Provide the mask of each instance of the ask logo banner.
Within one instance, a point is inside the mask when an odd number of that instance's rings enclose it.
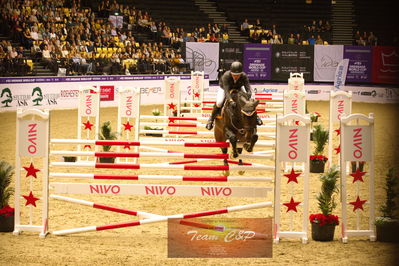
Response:
[[[14,90],[14,91],[14,95],[12,89],[8,88],[8,87],[1,90],[0,98],[1,108],[18,107],[30,107],[28,106],[36,107],[52,105],[58,105],[57,101],[60,96],[59,94],[43,94],[41,87],[35,87],[31,90],[29,94],[23,93],[25,94],[16,94],[15,92],[18,90]]]

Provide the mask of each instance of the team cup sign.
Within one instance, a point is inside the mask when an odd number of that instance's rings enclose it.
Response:
[[[47,146],[46,143],[47,139],[46,138],[47,135],[46,130],[46,123],[48,122],[37,120],[23,120],[19,122],[20,126],[19,137],[19,146],[20,144],[19,153],[20,157],[24,156],[33,157],[42,157],[46,156],[47,151],[45,147]]]
[[[168,258],[230,258],[234,257],[239,258],[268,258],[272,257],[272,222],[271,218],[218,218],[204,218],[200,219],[168,219]]]
[[[343,141],[342,146],[345,147],[343,156],[345,161],[371,161],[371,153],[372,149],[371,144],[371,126],[344,126],[345,132],[343,132]]]
[[[282,126],[280,130],[280,141],[277,143],[279,152],[279,161],[292,162],[303,162],[307,160],[306,155],[306,150],[306,146],[308,142],[308,137],[306,133],[306,127],[300,126]]]

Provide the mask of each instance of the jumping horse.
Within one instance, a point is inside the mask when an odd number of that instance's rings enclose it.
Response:
[[[216,118],[215,123],[214,135],[217,142],[224,142],[229,139],[232,150],[232,157],[235,158],[241,154],[243,148],[247,151],[252,152],[254,146],[258,139],[257,130],[257,117],[256,108],[259,103],[259,100],[250,99],[249,95],[242,91],[232,90],[231,95],[234,102],[225,101],[222,111],[222,115]],[[226,154],[229,148],[221,148],[222,153]],[[236,147],[238,143],[243,143],[243,147]],[[224,164],[228,166],[228,160],[224,158]],[[242,165],[242,161],[240,158],[238,165]]]

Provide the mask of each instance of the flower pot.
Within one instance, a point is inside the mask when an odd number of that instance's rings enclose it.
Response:
[[[325,163],[324,161],[316,160],[310,160],[310,172],[313,173],[323,173],[324,171]]]
[[[0,215],[0,232],[13,232],[14,230],[14,215],[8,216]]]
[[[332,224],[328,224],[321,226],[320,225],[315,223],[311,223],[312,227],[312,239],[316,241],[332,241],[334,237],[334,233],[336,225]]]
[[[396,221],[388,222],[381,224],[377,224],[376,226],[376,230],[377,240],[383,242],[394,242],[398,243],[399,241],[399,223],[396,219]]]
[[[99,162],[102,163],[114,163],[115,161],[115,157],[99,157]]]

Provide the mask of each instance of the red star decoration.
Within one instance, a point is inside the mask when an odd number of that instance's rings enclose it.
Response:
[[[341,149],[340,150],[340,145],[336,148],[334,148],[334,149],[336,153],[334,154],[339,154]]]
[[[295,211],[296,213],[297,211],[296,206],[297,206],[302,202],[295,202],[292,196],[291,199],[289,203],[283,203],[283,205],[284,205],[288,208],[287,211],[287,212],[291,210]]]
[[[170,110],[174,110],[176,106],[175,104],[171,103],[169,104],[168,105],[168,106]]]
[[[295,121],[295,125],[299,125],[299,121]]]
[[[41,199],[38,198],[33,196],[32,192],[32,190],[28,196],[24,195],[22,195],[26,200],[25,206],[29,205],[30,204],[34,206],[35,208],[36,206],[36,201]]]
[[[125,149],[129,149],[130,151],[130,145],[124,145],[123,149],[124,148]]]
[[[367,200],[360,200],[360,199],[358,195],[356,201],[352,202],[349,202],[350,204],[354,206],[353,211],[356,211],[354,210],[360,209],[364,211],[363,206]]]
[[[200,107],[200,104],[196,103],[195,105],[194,103],[194,107]]]
[[[128,120],[127,123],[123,124],[125,132],[127,130],[131,131],[131,128],[134,126],[130,124]]]
[[[361,169],[357,168],[356,172],[350,174],[350,177],[351,175],[354,179],[353,178],[353,183],[357,181],[359,181],[364,182],[363,177],[364,176],[366,172],[363,172],[359,170]]]
[[[338,137],[340,134],[340,128],[335,130],[334,130],[337,134]]]
[[[285,175],[288,179],[287,184],[292,181],[298,183],[297,178],[297,177],[301,175],[301,173],[295,173],[294,169],[293,167],[290,174],[284,174],[284,177]]]
[[[28,167],[23,167],[27,172],[26,177],[33,176],[34,178],[38,178],[37,177],[36,173],[39,172],[40,172],[40,170],[35,168],[33,164],[34,163],[30,163],[30,166]]]
[[[82,124],[86,127],[83,129],[87,130],[86,129],[92,130],[92,128],[94,125],[95,124],[91,124],[89,120],[85,123]]]
[[[91,145],[87,144],[85,145],[84,145],[83,149],[87,149],[85,148],[91,149]]]
[[[195,94],[194,92],[194,97],[199,98],[200,97],[200,93],[196,92]]]

